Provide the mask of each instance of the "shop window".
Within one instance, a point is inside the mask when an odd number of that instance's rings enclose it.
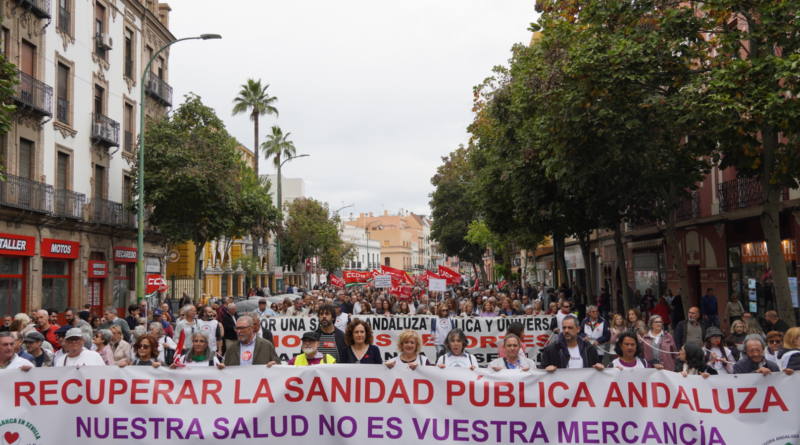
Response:
[[[130,298],[131,291],[134,290],[133,283],[135,283],[135,263],[116,263],[114,268],[113,297],[113,305],[118,309],[126,309]]]
[[[0,314],[16,314],[23,311],[23,307],[22,303],[24,291],[25,277],[23,273],[24,259],[11,257],[0,257]]]
[[[42,308],[53,308],[60,312],[64,310],[68,307],[69,299],[70,278],[69,271],[69,262],[61,260],[43,260],[42,272],[43,276],[42,285]]]

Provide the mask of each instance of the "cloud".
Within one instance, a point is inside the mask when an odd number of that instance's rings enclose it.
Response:
[[[472,87],[488,76],[493,65],[506,63],[512,44],[529,41],[528,24],[535,19],[532,0],[412,0],[398,1],[370,0],[311,1],[237,0],[171,0],[170,27],[176,38],[210,32],[223,34],[223,40],[183,42],[171,48],[169,80],[178,99],[191,90],[201,96],[205,103],[215,108],[234,136],[252,149],[253,127],[247,116],[230,116],[231,101],[247,78],[259,78],[270,85],[270,93],[278,97],[279,118],[261,118],[261,142],[274,123],[291,132],[298,151],[312,156],[287,163],[285,175],[305,179],[309,196],[329,203],[332,208],[356,204],[345,213],[406,209],[428,214],[430,179],[442,157],[467,140],[466,128],[471,120]],[[272,164],[261,159],[261,173],[273,172]]]

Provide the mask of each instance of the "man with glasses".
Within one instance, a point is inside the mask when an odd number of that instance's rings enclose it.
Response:
[[[63,343],[62,354],[57,355],[54,359],[54,367],[80,366],[106,366],[102,358],[97,352],[84,348],[84,342],[83,335],[80,328],[70,328],[66,333]]]
[[[600,315],[598,307],[594,305],[587,306],[587,316],[582,323],[579,336],[586,341],[596,349],[601,363],[604,353],[601,346],[610,341],[610,329],[608,323]]]
[[[575,315],[571,313],[571,303],[566,299],[560,299],[560,310],[556,314],[557,326],[560,332],[561,332],[563,320],[569,315]]]
[[[236,321],[234,329],[238,340],[226,350],[224,358],[224,366],[230,366],[266,365],[268,367],[280,362],[280,358],[271,342],[256,335],[256,321],[253,316],[248,314],[240,316]]]

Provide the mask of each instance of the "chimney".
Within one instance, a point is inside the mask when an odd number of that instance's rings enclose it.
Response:
[[[389,215],[388,210],[384,210],[384,216],[388,216]]]
[[[158,3],[158,16],[161,23],[169,30],[169,14],[171,10],[170,6],[166,3]]]
[[[361,212],[363,213],[359,213],[359,218],[361,219],[365,217],[365,213]]]
[[[374,217],[373,213],[371,212],[369,212],[369,216],[370,218]]]

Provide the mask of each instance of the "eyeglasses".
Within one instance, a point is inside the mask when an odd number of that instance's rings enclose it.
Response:
[[[768,343],[771,344],[779,344],[782,342],[779,340],[769,340]]]
[[[150,349],[151,347],[151,345],[147,344],[141,344],[137,346],[136,345],[136,349]]]

